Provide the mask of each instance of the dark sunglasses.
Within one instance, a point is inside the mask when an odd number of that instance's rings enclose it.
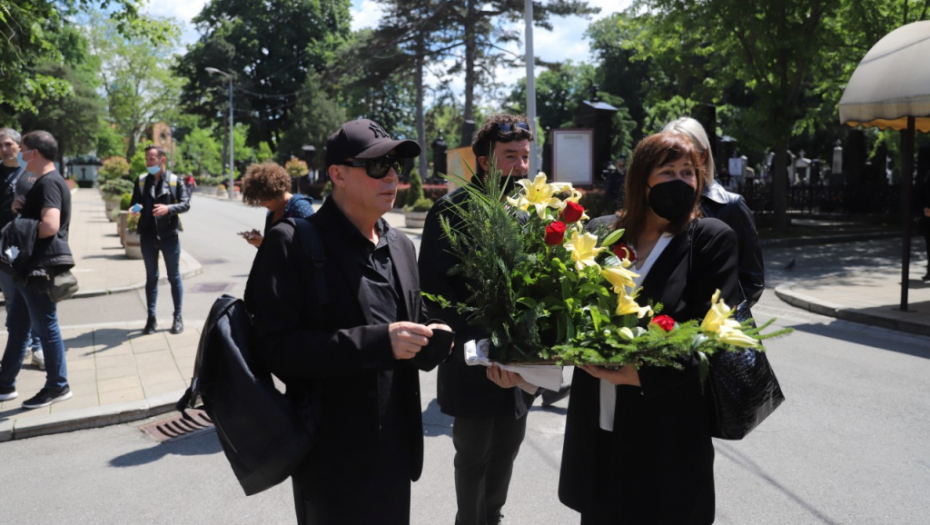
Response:
[[[364,167],[368,176],[374,179],[381,179],[387,176],[392,168],[398,174],[402,173],[403,169],[403,159],[392,156],[386,155],[373,159],[358,159],[351,161],[345,161],[339,164],[354,167]]]
[[[517,122],[513,124],[509,123],[503,123],[497,125],[498,130],[503,133],[507,133],[513,131],[517,128],[529,131],[530,129],[528,124],[523,122]]]

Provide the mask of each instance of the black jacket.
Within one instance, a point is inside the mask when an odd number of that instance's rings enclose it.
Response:
[[[308,278],[307,263],[295,247],[293,226],[284,220],[271,228],[258,251],[248,281],[244,299],[253,318],[262,363],[291,389],[322,391],[320,406],[313,408],[320,413],[315,444],[301,468],[346,480],[363,473],[374,464],[381,430],[379,372],[393,369],[393,380],[402,393],[402,407],[406,438],[409,448],[411,481],[420,478],[423,458],[423,436],[417,362],[394,360],[387,325],[373,325],[359,265],[344,263],[350,240],[341,235],[340,213],[332,199],[328,199],[319,211],[307,219],[315,224],[322,235],[326,258],[325,271],[329,304],[319,304]],[[388,230],[390,255],[395,269],[395,276],[411,321],[425,323],[426,317],[421,298],[413,243],[401,232]]]
[[[595,505],[613,505],[618,524],[711,524],[714,518],[713,449],[705,400],[702,394],[696,361],[691,361],[682,372],[669,368],[642,367],[639,372],[642,387],[618,386],[614,426],[606,451],[599,447],[599,381],[580,369],[575,369],[567,417],[558,496],[564,504],[580,512],[590,512]],[[716,219],[702,219],[697,222],[692,235],[694,267],[689,270],[689,234],[687,230],[675,236],[658,259],[644,281],[639,303],[660,302],[664,305],[663,313],[680,322],[705,317],[715,290],[720,288],[722,299],[733,307],[743,299],[737,276],[737,240],[732,230]],[[597,485],[597,472],[604,468],[618,475],[620,488],[606,503]]]
[[[487,337],[481,330],[468,324],[467,316],[458,314],[454,309],[442,309],[427,300],[427,307],[431,317],[441,319],[456,332],[455,344],[451,358],[439,366],[438,381],[438,402],[443,413],[456,417],[478,418],[505,417],[522,417],[532,404],[534,397],[518,387],[507,389],[501,388],[487,378],[485,366],[468,366],[464,359],[464,344],[468,341]],[[425,292],[442,296],[453,303],[465,302],[473,293],[469,288],[469,281],[461,276],[449,276],[449,270],[459,262],[450,252],[449,242],[444,237],[440,223],[440,215],[448,218],[454,227],[459,227],[460,223],[450,206],[464,202],[468,194],[464,189],[460,189],[439,199],[427,215],[421,241],[419,259],[420,281]]]
[[[4,180],[0,180],[0,230],[18,216],[16,212],[12,210],[12,205],[16,195],[16,184],[19,178],[25,171],[25,166],[20,166],[17,170],[13,172]]]
[[[154,176],[147,174],[141,175],[135,184],[131,201],[131,205],[140,204],[145,206],[145,194],[152,195],[155,204],[166,204],[169,209],[169,214],[159,217],[152,216],[152,209],[144,207],[140,219],[138,229],[141,236],[149,238],[172,239],[177,237],[182,228],[178,214],[187,212],[190,207],[190,195],[186,186],[175,174],[169,173],[163,175],[157,194],[154,183]]]
[[[18,279],[25,279],[32,268],[33,253],[38,233],[39,220],[17,217],[4,226],[0,235],[0,269]],[[15,258],[13,256],[15,250]]]
[[[739,255],[739,281],[746,297],[747,303],[751,306],[758,301],[764,290],[764,268],[761,248],[752,213],[741,195],[727,191],[719,183],[715,182],[705,187],[701,198],[701,209],[705,217],[714,218],[721,220],[734,230],[737,236]]]

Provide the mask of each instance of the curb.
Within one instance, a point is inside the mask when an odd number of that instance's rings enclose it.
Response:
[[[793,288],[801,283],[791,282],[780,285],[775,288],[775,293],[778,298],[790,305],[818,314],[843,320],[917,335],[930,336],[930,326],[924,324],[859,312],[831,302],[820,300],[808,295],[795,291]]]
[[[68,432],[136,421],[163,414],[173,411],[177,402],[186,390],[181,390],[173,393],[168,393],[137,401],[80,409],[59,414],[52,414],[21,419],[0,421],[0,442]]]

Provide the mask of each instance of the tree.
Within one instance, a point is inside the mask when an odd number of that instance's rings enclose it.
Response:
[[[462,44],[464,48],[465,99],[464,106],[464,119],[475,120],[475,89],[480,77],[479,62],[483,59],[493,61],[501,56],[497,51],[502,43],[516,41],[518,37],[514,31],[504,27],[503,23],[519,21],[524,15],[524,0],[459,0],[454,2],[454,20],[462,26]],[[583,0],[550,0],[545,3],[534,3],[534,25],[552,30],[552,25],[549,21],[551,15],[563,16],[572,15],[585,16],[599,12],[599,8],[592,8]],[[485,68],[485,73],[490,74],[490,70]]]
[[[157,19],[146,19],[149,28],[158,31],[164,37],[166,45],[154,46],[143,36],[121,34],[116,24],[98,16],[93,18],[92,27],[89,33],[92,52],[103,60],[101,71],[101,79],[107,98],[109,119],[127,140],[127,156],[132,158],[147,128],[158,121],[172,121],[177,114],[177,103],[182,81],[172,74],[170,67],[172,58],[169,51],[181,34],[178,28],[171,20]]]
[[[35,103],[49,97],[64,97],[68,95],[72,87],[67,80],[35,69],[41,63],[63,64],[64,55],[69,50],[70,36],[62,30],[68,26],[70,20],[99,6],[108,8],[111,20],[120,31],[152,36],[145,25],[138,23],[138,9],[142,4],[141,0],[17,0],[13,2],[4,2],[0,9],[0,79],[0,108],[6,106],[14,112],[35,110]]]
[[[301,155],[303,145],[311,145],[315,147],[317,154],[314,160],[314,169],[322,169],[324,147],[329,136],[343,124],[347,119],[346,111],[326,93],[318,76],[314,74],[308,77],[305,88],[299,96],[289,122],[289,126],[281,139],[279,148],[280,158]]]
[[[55,137],[59,145],[59,164],[63,165],[64,156],[82,155],[96,149],[99,124],[103,116],[104,104],[97,92],[99,63],[98,57],[90,56],[87,41],[75,28],[66,26],[60,30],[59,40],[66,47],[62,52],[63,61],[59,63],[50,60],[37,65],[33,70],[39,75],[57,79],[69,86],[64,93],[51,91],[46,97],[35,100],[31,109],[25,110],[18,115],[21,130],[45,129]]]
[[[215,140],[210,130],[201,128],[194,128],[186,134],[179,144],[180,155],[185,159],[187,170],[200,176],[209,175],[221,175],[222,169],[221,145]]]
[[[200,116],[203,124],[216,121],[221,114],[228,111],[226,78],[212,75],[204,69],[211,66],[231,74],[235,88],[235,120],[247,124],[250,131],[248,144],[256,147],[262,140],[276,150],[310,72],[322,72],[327,68],[335,52],[348,36],[350,23],[349,0],[280,0],[273,2],[250,2],[239,0],[211,0],[194,20],[201,37],[180,60],[174,71],[187,80],[180,101],[187,112]]]

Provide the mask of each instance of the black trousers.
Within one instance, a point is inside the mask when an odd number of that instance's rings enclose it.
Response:
[[[519,420],[512,417],[480,419],[455,418],[453,425],[453,442],[456,452],[454,462],[457,505],[456,525],[496,525],[502,518],[501,510],[506,501],[514,463],[525,435],[527,418],[525,413]]]
[[[351,462],[351,452],[345,450],[335,451],[315,447],[298,470],[292,477],[296,512],[298,525],[409,525],[411,488],[409,444],[405,441],[401,429],[396,428],[391,432],[382,432],[375,461],[370,464],[361,465]]]

